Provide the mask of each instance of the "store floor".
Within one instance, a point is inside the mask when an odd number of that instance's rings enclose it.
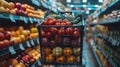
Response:
[[[90,46],[85,40],[84,38],[83,47],[83,63],[85,66],[86,67],[99,67],[94,55],[93,54],[92,50]]]

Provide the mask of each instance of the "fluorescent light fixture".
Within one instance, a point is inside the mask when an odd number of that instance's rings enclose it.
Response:
[[[82,0],[83,2],[87,2],[87,0]]]
[[[91,10],[93,8],[88,8],[88,10]]]
[[[99,0],[99,2],[103,2],[103,0]]]
[[[83,7],[86,7],[86,5],[83,5]]]
[[[71,0],[67,0],[67,2],[71,2]]]
[[[74,5],[70,5],[70,7],[74,7]]]
[[[95,7],[99,7],[99,5],[95,5]]]

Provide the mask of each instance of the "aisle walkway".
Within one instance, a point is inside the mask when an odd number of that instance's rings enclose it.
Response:
[[[86,43],[84,38],[83,47],[83,64],[85,64],[85,67],[99,67],[97,62],[93,54],[89,44],[87,44],[87,41]]]

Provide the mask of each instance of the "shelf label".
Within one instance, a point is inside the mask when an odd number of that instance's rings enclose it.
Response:
[[[35,67],[35,64],[33,64],[32,67]]]
[[[12,47],[14,46],[10,46],[9,49],[10,53],[12,54],[16,54],[16,52],[14,48]]]
[[[24,17],[20,16],[20,20],[23,20],[23,18]]]
[[[39,59],[38,61],[38,65],[41,66],[41,63]]]
[[[13,15],[9,15],[10,19],[12,22],[16,22]]]
[[[32,22],[33,24],[33,22],[32,18],[29,18],[31,24]]]
[[[26,42],[28,47],[32,47],[31,46],[29,42],[28,40],[27,42]]]
[[[33,41],[34,40],[29,41],[31,42],[32,46],[34,46],[35,45]]]
[[[24,48],[22,43],[20,44],[19,45],[19,46],[21,50],[25,50],[25,48]]]
[[[39,38],[37,38],[37,42],[39,45]]]
[[[23,17],[24,22],[27,23],[28,23],[27,20],[27,18],[25,17]]]
[[[34,21],[37,21],[36,17],[35,19],[34,17]]]

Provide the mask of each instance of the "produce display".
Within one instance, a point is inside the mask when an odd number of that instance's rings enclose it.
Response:
[[[40,53],[40,45],[38,45],[32,48],[29,48],[24,51],[18,51],[17,54],[12,55],[8,55],[1,57],[0,58],[3,58],[1,59],[0,59],[0,63],[1,61],[0,66],[1,67],[29,67],[35,63],[35,62],[39,60],[41,56]]]
[[[38,38],[38,29],[34,27],[31,28],[31,30],[26,29],[26,31],[23,26],[19,26],[18,28],[14,27],[5,28],[1,27],[0,28],[0,48],[4,48],[12,45],[16,45],[20,43],[22,43],[28,40],[35,39],[33,38]]]
[[[0,0],[0,13],[6,13],[15,15],[19,15],[24,16],[38,18],[44,18],[44,12],[40,10],[35,10],[35,8],[27,4],[23,4],[19,3],[8,2],[4,0]]]
[[[47,64],[75,64],[73,63],[77,64],[80,64],[81,60],[80,58],[81,54],[81,32],[80,27],[73,26],[70,21],[66,20],[67,19],[63,20],[59,20],[58,18],[58,20],[50,18],[49,18],[45,21],[43,21],[42,25],[41,25],[39,30],[40,30],[40,36],[41,40],[40,38],[41,52],[42,50],[41,55],[43,59],[44,60],[40,63]]]

